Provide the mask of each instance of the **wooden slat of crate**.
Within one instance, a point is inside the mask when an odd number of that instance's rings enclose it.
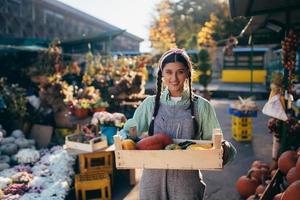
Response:
[[[76,149],[88,152],[92,152],[96,151],[100,149],[106,148],[108,146],[106,137],[103,135],[99,136],[101,137],[101,141],[99,142],[95,142],[95,140],[99,139],[99,137],[93,138],[90,142],[89,144],[82,143],[78,142],[71,141],[70,142],[69,137],[71,137],[76,134],[74,134],[66,136],[65,144],[66,148],[72,149]]]
[[[135,150],[126,150],[116,151],[116,157],[120,158],[116,162],[116,166],[120,169],[137,168],[160,169],[183,169],[187,170],[192,169],[222,169],[222,151],[219,149],[213,149],[211,150]]]
[[[223,151],[221,147],[222,134],[213,136],[213,141],[206,141],[190,140],[199,143],[213,143],[213,148],[205,150],[122,150],[121,140],[119,136],[114,136],[115,144],[115,151],[116,167],[119,169],[131,169],[135,168],[152,169],[176,169],[189,170],[193,169],[212,170],[218,170],[222,169],[222,159]],[[186,141],[184,140],[174,140],[175,144],[181,141]]]

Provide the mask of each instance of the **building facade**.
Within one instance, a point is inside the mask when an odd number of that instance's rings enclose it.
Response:
[[[99,34],[115,32],[121,29],[69,6],[56,0],[0,0],[0,38],[37,38],[51,40],[57,38],[63,41],[65,40],[96,36]],[[139,51],[139,43],[144,40],[136,36],[125,31],[121,34],[115,37],[110,42],[109,51]],[[99,52],[104,51],[108,49],[108,44],[102,41],[102,44],[97,45]]]

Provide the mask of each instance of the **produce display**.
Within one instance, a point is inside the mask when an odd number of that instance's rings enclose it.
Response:
[[[242,176],[237,180],[236,184],[236,188],[241,197],[245,198],[248,200],[254,200],[259,199],[263,195],[266,190],[273,190],[272,193],[274,194],[273,197],[268,197],[274,200],[298,200],[300,196],[300,149],[297,150],[299,151],[289,150],[282,153],[278,160],[278,168],[279,172],[275,169],[270,171],[269,165],[261,161],[254,161],[251,166],[251,169],[249,170],[247,175]],[[282,175],[282,179],[275,182],[280,185],[275,186],[275,184],[272,179],[276,178],[275,174],[280,172]],[[272,181],[274,185],[270,185]],[[277,188],[276,190],[273,188]]]
[[[40,157],[34,161],[30,159],[30,164],[20,164],[8,169],[6,169],[0,172],[0,188],[3,192],[3,195],[1,199],[5,200],[12,199],[31,200],[38,199],[50,199],[63,200],[68,193],[72,180],[72,175],[74,174],[73,165],[75,161],[74,157],[69,156],[67,152],[60,146],[56,146],[48,150],[49,149],[45,149],[38,151]],[[22,151],[22,155],[28,158],[31,157],[37,158],[36,155],[32,156],[30,151],[20,150]]]

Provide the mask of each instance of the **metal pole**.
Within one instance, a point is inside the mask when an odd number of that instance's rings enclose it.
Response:
[[[252,96],[253,94],[253,46],[252,33],[249,37],[249,43],[251,47],[250,58],[250,92]]]

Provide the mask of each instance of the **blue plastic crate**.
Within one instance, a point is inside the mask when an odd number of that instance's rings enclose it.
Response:
[[[231,115],[233,115],[237,117],[253,117],[253,118],[257,117],[257,111],[248,111],[246,112],[234,109],[229,107],[228,109],[228,113]]]

